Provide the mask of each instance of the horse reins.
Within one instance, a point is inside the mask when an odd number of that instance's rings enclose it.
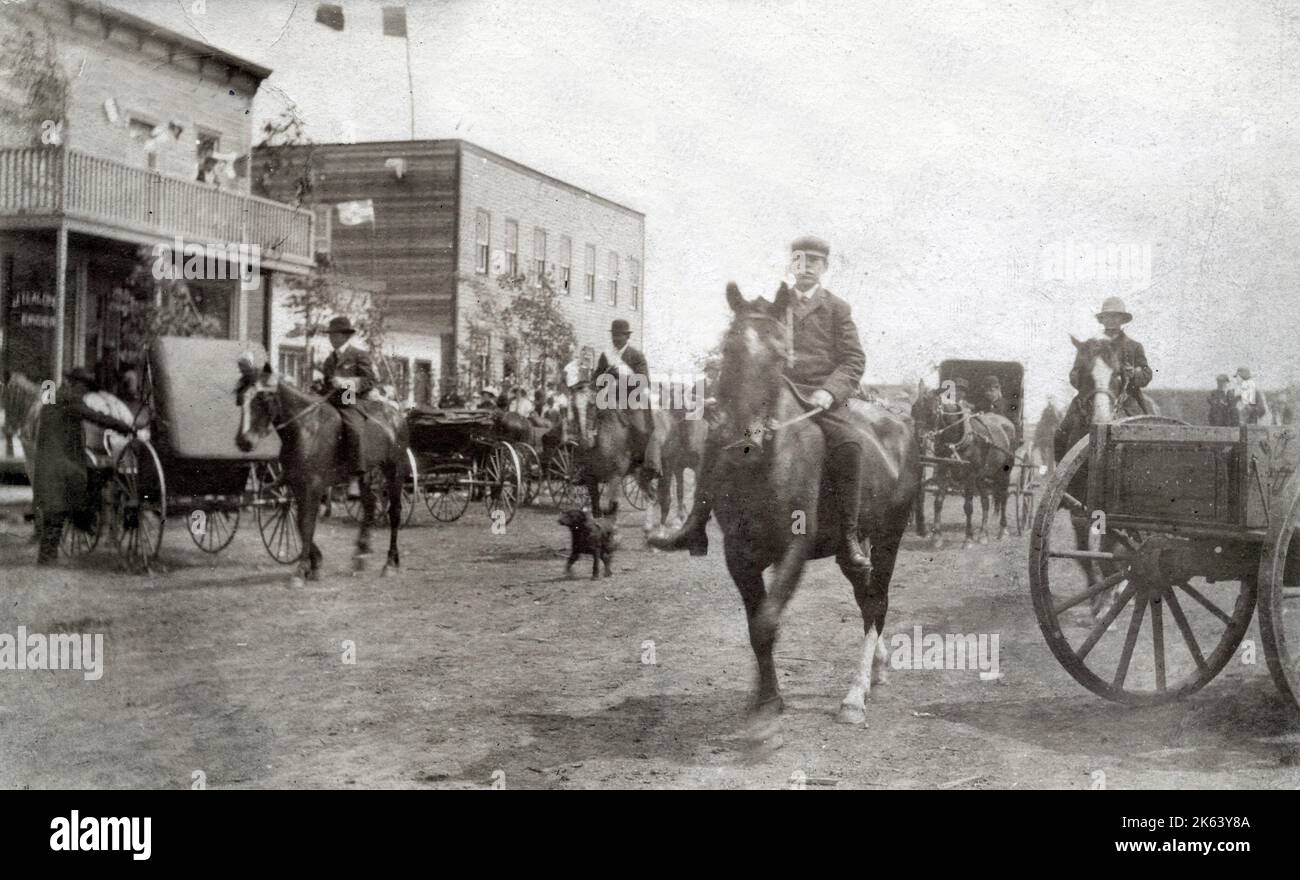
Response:
[[[782,422],[769,423],[764,426],[764,433],[772,433],[804,420],[814,417],[819,414],[826,411],[819,407],[805,412],[799,415]],[[734,448],[752,442],[748,437],[744,437],[723,447],[724,450]]]

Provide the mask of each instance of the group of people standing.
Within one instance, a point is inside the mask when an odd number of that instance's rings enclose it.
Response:
[[[1249,367],[1241,366],[1231,379],[1227,374],[1219,374],[1216,378],[1217,387],[1209,396],[1209,425],[1231,427],[1258,424],[1265,421],[1270,416],[1264,394],[1258,389]]]

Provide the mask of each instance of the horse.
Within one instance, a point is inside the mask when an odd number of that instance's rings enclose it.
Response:
[[[1092,425],[1107,423],[1130,415],[1146,414],[1157,415],[1159,411],[1147,397],[1145,407],[1132,392],[1128,380],[1119,369],[1119,352],[1107,337],[1099,337],[1081,341],[1071,335],[1070,339],[1076,349],[1076,357],[1071,375],[1077,380],[1077,392],[1061,420],[1054,437],[1054,456],[1058,464],[1074,445],[1090,432]],[[1099,549],[1089,544],[1096,536],[1101,549],[1110,551],[1127,540],[1109,531],[1097,537],[1089,520],[1077,516],[1073,523],[1078,550]],[[1067,490],[1076,499],[1087,498],[1088,469],[1086,463],[1073,477]],[[1102,617],[1114,600],[1116,587],[1095,595],[1090,606],[1094,617]],[[1080,559],[1079,563],[1091,584],[1102,578],[1095,560]]]
[[[285,480],[298,505],[298,527],[303,548],[295,580],[318,580],[322,554],[313,540],[322,500],[332,485],[349,480],[350,475],[340,452],[343,426],[339,412],[322,397],[298,389],[278,377],[267,363],[260,373],[241,362],[241,377],[234,396],[242,412],[236,442],[241,451],[249,452],[274,429],[281,440],[280,460]],[[382,432],[381,455],[369,457],[382,470],[388,503],[390,542],[382,576],[401,566],[397,538],[401,523],[402,489],[408,439],[406,423],[394,409],[385,406],[367,410],[368,418],[366,445],[373,446]],[[361,480],[362,515],[354,562],[358,570],[364,567],[371,552],[370,532],[375,520],[377,501],[368,472]],[[377,421],[382,430],[376,433],[368,424]]]
[[[784,320],[793,294],[783,282],[772,304],[763,299],[747,302],[735,284],[728,284],[726,297],[734,318],[723,339],[718,394],[722,447],[713,476],[715,513],[723,533],[726,565],[744,604],[758,676],[750,717],[750,736],[761,742],[776,734],[782,703],[773,657],[782,612],[798,587],[806,561],[840,554],[843,535],[834,486],[821,478],[828,451],[823,434],[784,376],[788,356]],[[850,401],[864,435],[859,537],[868,539],[870,566],[864,570],[841,562],[840,569],[852,586],[862,617],[865,637],[854,678],[836,716],[841,723],[865,723],[865,698],[873,684],[884,681],[886,652],[883,640],[888,591],[901,541],[922,479],[920,458],[910,417],[858,401]],[[765,585],[764,571],[774,568],[770,586]]]
[[[678,519],[686,519],[684,470],[691,469],[698,478],[708,432],[708,424],[701,418],[691,418],[686,410],[655,410],[656,423],[655,430],[664,437],[661,449],[661,474],[657,482],[656,497],[660,513],[659,526],[666,525],[672,504],[673,489],[676,489]]]
[[[953,462],[936,465],[934,511],[930,541],[933,548],[943,546],[941,512],[948,491],[961,491],[964,499],[963,509],[966,516],[966,534],[962,548],[988,543],[989,500],[992,496],[994,512],[999,518],[998,540],[1002,540],[1007,534],[1007,500],[1014,457],[1015,425],[1008,419],[993,412],[971,413],[955,401],[946,400],[942,393],[935,391],[921,398],[912,410],[917,427],[933,445],[932,455]],[[981,503],[981,524],[977,540],[973,527],[973,498],[977,493]],[[918,529],[924,537],[924,520],[922,512],[918,517]]]

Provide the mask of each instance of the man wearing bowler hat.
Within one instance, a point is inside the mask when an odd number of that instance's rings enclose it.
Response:
[[[787,315],[792,352],[786,375],[806,406],[820,410],[816,420],[825,435],[827,455],[823,480],[834,490],[843,525],[842,559],[853,567],[865,568],[870,565],[857,540],[863,431],[850,417],[847,401],[858,387],[864,373],[865,357],[849,304],[821,287],[821,278],[828,266],[830,245],[818,238],[807,235],[792,242],[791,272],[797,280]],[[718,450],[711,440],[704,456],[695,506],[679,531],[665,538],[651,538],[651,544],[662,549],[688,549],[696,556],[707,552],[706,526],[712,507],[711,467]]]
[[[608,384],[622,382],[630,396],[633,387],[639,386],[644,400],[644,406],[628,405],[628,427],[632,433],[633,465],[638,471],[638,480],[644,486],[659,473],[657,449],[654,439],[654,424],[650,404],[650,381],[648,365],[644,354],[630,344],[631,332],[629,321],[617,319],[611,323],[611,349],[601,354],[594,373],[593,380],[598,391],[603,386],[613,389],[619,386]],[[631,403],[631,399],[624,399],[621,394],[616,398],[622,406]],[[608,375],[613,379],[601,379]]]
[[[322,368],[325,395],[339,413],[343,423],[343,454],[352,478],[349,487],[349,496],[356,497],[360,495],[359,480],[366,468],[363,444],[363,434],[366,417],[358,405],[361,400],[376,384],[378,379],[368,352],[353,342],[356,331],[346,316],[332,318],[327,329],[328,337],[333,350],[326,359]]]
[[[1122,327],[1133,319],[1120,297],[1107,297],[1095,318],[1103,325],[1105,335],[1116,351],[1118,370],[1124,381],[1120,416],[1130,416],[1154,413],[1154,409],[1142,391],[1152,380],[1153,372],[1149,365],[1142,345],[1127,335]],[[1070,373],[1071,384],[1078,390],[1083,370],[1087,369],[1087,365],[1076,363]]]

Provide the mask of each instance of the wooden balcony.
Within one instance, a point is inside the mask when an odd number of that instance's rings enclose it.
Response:
[[[72,230],[144,243],[171,242],[178,235],[187,242],[227,245],[259,244],[264,266],[299,273],[313,265],[311,212],[273,201],[163,174],[64,148],[0,149],[0,227],[43,228],[66,222]]]

